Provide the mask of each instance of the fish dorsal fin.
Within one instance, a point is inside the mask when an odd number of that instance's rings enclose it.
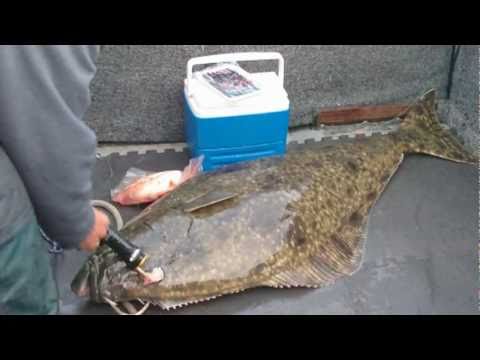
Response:
[[[342,277],[351,275],[359,269],[362,261],[365,241],[366,241],[367,218],[360,216],[355,211],[351,216],[355,222],[344,225],[334,234],[330,235],[327,241],[322,241],[323,246],[318,246],[313,252],[296,264],[292,264],[269,278],[263,285],[273,287],[313,287],[311,288],[323,287],[331,284]]]
[[[435,89],[430,89],[421,96],[420,101],[428,108],[432,110],[435,110],[437,103],[436,101],[437,97],[437,93]]]
[[[411,112],[414,108],[423,106],[430,110],[430,111],[434,111],[437,105],[437,91],[433,88],[423,93],[423,95],[414,100],[409,106],[409,107],[398,117],[403,118]]]

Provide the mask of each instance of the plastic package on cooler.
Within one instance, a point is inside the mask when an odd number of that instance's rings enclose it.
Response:
[[[113,201],[122,205],[133,205],[150,203],[160,198],[191,178],[202,172],[203,155],[199,157],[192,159],[183,171],[179,170],[172,170],[152,173],[136,168],[129,169],[119,185],[111,191],[111,197]]]

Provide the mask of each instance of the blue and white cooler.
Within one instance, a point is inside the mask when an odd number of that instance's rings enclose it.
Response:
[[[250,52],[207,56],[190,59],[187,65],[187,76],[184,89],[185,103],[185,130],[187,143],[192,157],[204,156],[203,166],[205,171],[213,170],[224,165],[257,159],[263,157],[278,155],[282,156],[286,153],[289,118],[289,99],[284,87],[284,58],[278,53],[250,53]],[[248,75],[261,91],[253,96],[241,97],[232,101],[197,76],[201,71],[194,73],[192,67],[200,65],[223,64],[235,64],[240,61],[259,61],[262,60],[278,60],[278,74],[274,72],[254,73]]]

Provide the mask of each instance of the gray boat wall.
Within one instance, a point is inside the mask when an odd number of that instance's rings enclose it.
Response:
[[[479,58],[479,46],[466,45],[461,47],[453,75],[450,101],[446,101],[446,106],[443,107],[444,112],[441,111],[442,119],[450,126],[456,130],[465,143],[466,147],[473,151],[478,153],[479,137]]]
[[[92,84],[92,105],[87,114],[86,122],[96,131],[99,143],[136,143],[179,142],[184,141],[183,126],[183,100],[182,93],[187,61],[193,57],[222,53],[252,51],[278,51],[285,57],[286,87],[291,103],[291,127],[310,123],[320,108],[343,105],[380,104],[385,103],[411,101],[430,88],[437,88],[441,100],[446,98],[452,49],[452,45],[284,45],[280,46],[186,45],[105,45],[98,61],[98,73]],[[445,122],[454,127],[470,149],[477,149],[478,139],[478,89],[479,85],[478,70],[479,53],[478,46],[461,46],[453,77],[451,99],[441,101],[440,111]],[[276,69],[275,62],[259,63],[241,63],[248,71],[264,71]]]

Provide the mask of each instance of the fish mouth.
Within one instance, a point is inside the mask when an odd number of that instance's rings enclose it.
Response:
[[[86,262],[73,279],[70,286],[73,293],[79,297],[88,299],[94,302],[101,303],[108,303],[106,299],[111,300],[116,300],[121,299],[127,296],[125,292],[131,287],[135,287],[143,284],[143,280],[137,272],[128,269],[124,263],[118,260],[117,256],[112,256],[111,250],[100,249],[99,253],[93,254]],[[162,275],[163,279],[163,271],[162,274],[153,274],[156,275]]]
[[[94,253],[79,271],[72,281],[71,284],[71,289],[74,294],[80,297],[89,299],[96,302],[104,302],[104,292],[101,279],[103,279],[105,272],[105,265],[101,266],[102,263],[98,257]]]

